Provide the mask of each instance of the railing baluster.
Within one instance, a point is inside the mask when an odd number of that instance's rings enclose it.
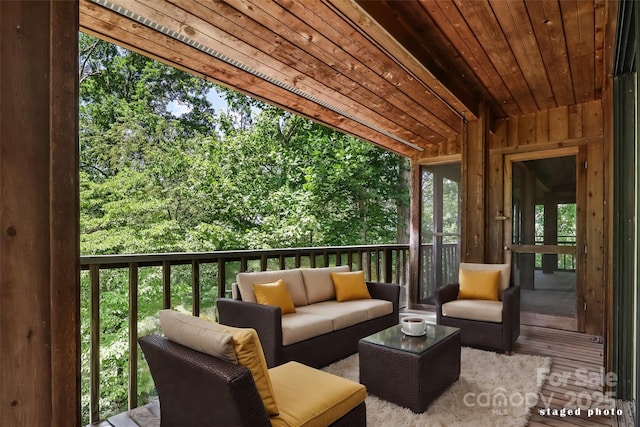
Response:
[[[170,261],[163,261],[162,264],[163,291],[163,308],[167,309],[171,308],[171,266]]]
[[[90,267],[90,306],[91,314],[90,327],[91,331],[90,346],[90,417],[89,422],[94,423],[100,421],[99,410],[100,372],[100,277],[100,264],[92,264]]]
[[[192,260],[192,314],[197,317],[200,313],[200,262],[197,260]]]
[[[137,329],[138,323],[138,264],[134,262],[129,264],[129,375],[128,382],[129,386],[128,395],[128,408],[132,409],[137,407],[137,381],[138,359],[138,342],[137,344],[138,333]]]
[[[224,259],[218,257],[218,298],[224,298],[226,295],[226,264]],[[246,271],[246,259],[244,259],[245,267]]]
[[[329,265],[329,254],[327,250],[324,250],[323,253],[323,260],[324,264],[323,267],[328,267]]]
[[[353,253],[352,251],[348,251],[347,254],[347,262],[351,270],[352,268],[353,270]]]

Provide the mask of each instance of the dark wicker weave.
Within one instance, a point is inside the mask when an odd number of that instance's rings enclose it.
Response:
[[[224,361],[173,342],[163,337],[152,335],[138,339],[151,371],[160,401],[161,427],[191,427],[195,426],[210,427],[216,426],[225,427],[244,426],[248,427],[271,426],[270,421],[263,404],[250,371],[245,367]],[[366,426],[366,409],[364,401],[330,426]]]
[[[438,324],[460,328],[462,336],[461,340],[462,345],[485,349],[497,350],[509,354],[520,333],[520,286],[511,286],[505,290],[502,297],[503,307],[503,319],[502,323],[487,322],[448,317],[442,315],[442,305],[457,298],[459,288],[459,284],[450,284],[436,290],[435,296]]]
[[[220,323],[231,326],[255,328],[259,336],[268,366],[273,367],[289,361],[296,361],[316,368],[323,367],[357,352],[359,339],[399,323],[399,302],[400,286],[393,284],[366,282],[372,298],[387,300],[393,302],[393,312],[385,316],[364,322],[339,330],[287,346],[282,346],[282,332],[281,311],[279,307],[263,305],[230,299],[219,299],[217,303],[218,314]]]
[[[392,348],[362,340],[359,343],[360,382],[367,387],[367,392],[410,409],[416,413],[423,413],[432,401],[442,394],[449,386],[459,378],[460,372],[460,332],[457,331],[424,352],[419,354]]]

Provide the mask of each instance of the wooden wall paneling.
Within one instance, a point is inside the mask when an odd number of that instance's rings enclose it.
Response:
[[[569,135],[568,130],[568,107],[565,106],[549,110],[549,141],[558,141],[568,139]]]
[[[25,1],[0,2],[0,102],[0,254],[0,426],[79,425],[79,260],[77,100],[78,96],[77,69],[78,2],[35,2]]]
[[[578,138],[582,137],[583,131],[582,105],[580,104],[568,106],[568,138],[571,139]]]
[[[603,135],[604,131],[604,122],[603,103],[599,100],[594,101],[583,104],[582,112],[583,118],[582,122],[583,126],[583,136],[596,136]]]
[[[531,113],[519,117],[518,126],[518,143],[515,145],[525,145],[534,144],[536,141],[536,129],[537,125],[535,113]]]
[[[490,149],[497,149],[507,147],[507,132],[508,128],[509,120],[505,119],[498,119],[494,124],[495,131],[490,139]]]
[[[549,141],[549,110],[544,110],[536,113],[536,127],[535,134],[536,136],[535,143],[544,143]]]
[[[508,124],[507,135],[507,147],[514,147],[519,145],[519,116],[513,116],[515,117],[510,117],[507,123]]]
[[[604,227],[605,229],[604,167],[603,158],[604,154],[603,143],[587,145],[587,172],[586,229],[587,259],[585,281],[585,299],[587,306],[585,321],[585,333],[603,336],[604,331],[605,268],[606,257]]]

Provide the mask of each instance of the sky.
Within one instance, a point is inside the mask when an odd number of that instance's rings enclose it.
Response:
[[[215,111],[222,110],[226,110],[227,106],[226,100],[219,95],[214,88],[207,93],[207,99],[211,102],[213,107]],[[190,106],[180,103],[176,101],[171,101],[167,106],[168,111],[172,113],[174,116],[178,117],[190,111]]]

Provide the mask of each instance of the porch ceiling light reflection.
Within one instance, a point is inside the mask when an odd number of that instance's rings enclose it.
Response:
[[[421,147],[405,140],[385,130],[363,120],[347,112],[313,96],[299,89],[289,85],[246,65],[190,38],[182,34],[176,32],[146,17],[141,16],[120,5],[115,4],[107,0],[90,0],[90,1],[164,34],[168,36],[203,52],[213,57],[288,91],[369,128],[399,142],[420,152],[424,151]]]

